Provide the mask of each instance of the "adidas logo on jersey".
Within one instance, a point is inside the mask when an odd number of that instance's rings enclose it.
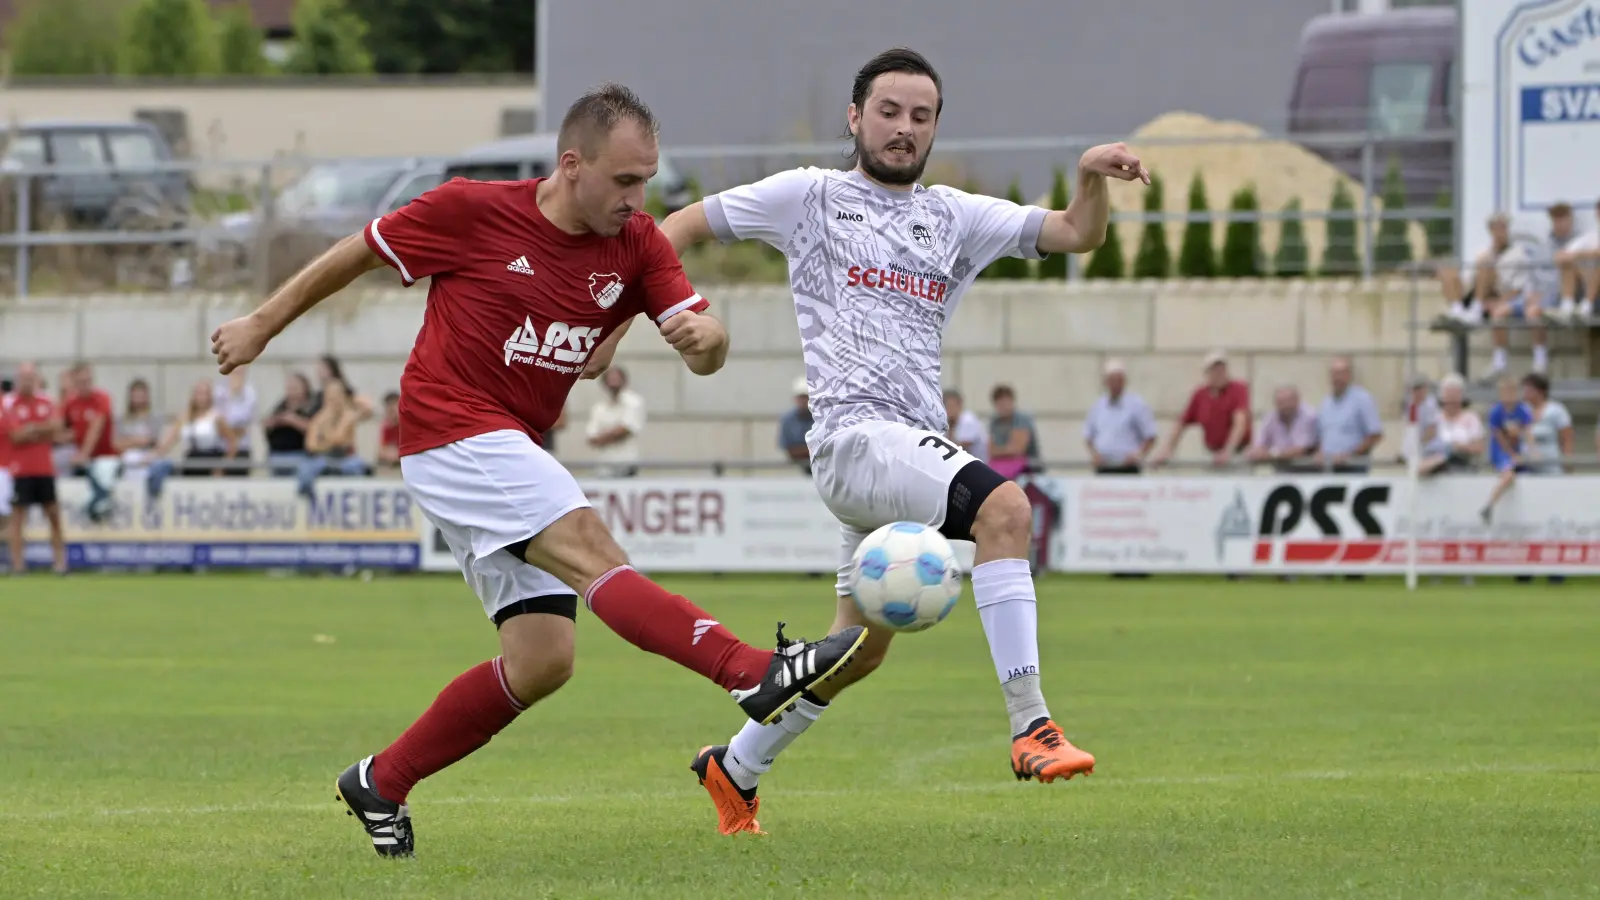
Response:
[[[523,325],[516,328],[503,346],[505,365],[509,366],[514,362],[534,365],[564,374],[575,374],[582,371],[582,365],[600,339],[602,328],[598,326],[571,326],[562,322],[551,322],[542,338],[530,317],[526,317]]]
[[[517,273],[531,276],[535,274],[526,256],[520,256],[515,260],[508,264],[506,268],[510,271]]]

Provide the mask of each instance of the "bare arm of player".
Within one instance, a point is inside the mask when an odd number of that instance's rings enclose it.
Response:
[[[616,330],[602,341],[590,355],[580,376],[581,380],[592,380],[598,378],[610,368],[619,345],[635,319],[631,318],[622,323]]]
[[[1091,147],[1080,157],[1076,192],[1066,210],[1053,211],[1046,216],[1039,232],[1038,249],[1041,253],[1087,253],[1099,248],[1104,242],[1109,221],[1110,197],[1106,179],[1113,178],[1124,181],[1140,181],[1146,185],[1150,184],[1150,176],[1137,157],[1121,142]]]
[[[217,358],[221,373],[226,374],[256,359],[270,340],[300,316],[365,273],[383,266],[385,262],[370,250],[362,234],[356,234],[345,238],[299,272],[260,307],[250,314],[223,324],[212,334],[212,352]]]
[[[714,239],[715,236],[705,212],[703,202],[698,201],[668,215],[659,227],[666,234],[674,249],[681,256],[688,249],[698,244]]]
[[[726,362],[728,347],[728,334],[722,323],[714,317],[704,313],[686,311],[673,316],[661,325],[661,334],[680,355],[691,372],[703,376],[710,375],[720,370]]]

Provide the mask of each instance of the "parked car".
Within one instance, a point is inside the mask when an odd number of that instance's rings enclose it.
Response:
[[[507,138],[470,149],[446,162],[444,175],[447,180],[458,177],[482,181],[502,181],[544,177],[553,171],[557,157],[557,134],[549,133]],[[659,160],[657,175],[649,182],[648,188],[661,202],[669,214],[694,202],[686,179],[678,173],[664,154]]]
[[[0,171],[55,167],[90,170],[37,176],[38,185],[33,195],[43,206],[42,215],[60,214],[72,227],[98,229],[145,229],[182,226],[191,208],[191,183],[187,172],[153,172],[136,170],[173,161],[173,152],[157,128],[142,122],[35,121],[9,126],[0,123]]]
[[[1451,141],[1392,140],[1424,133],[1455,129],[1459,89],[1457,13],[1453,7],[1423,7],[1376,14],[1319,16],[1307,23],[1300,42],[1298,70],[1290,103],[1289,133],[1313,138],[1317,133],[1370,131],[1377,138],[1373,178],[1379,185],[1391,158],[1398,159],[1411,205],[1428,205],[1454,183],[1454,151]],[[1307,141],[1307,147],[1355,179],[1363,176],[1361,147],[1329,148]]]
[[[277,194],[272,208],[274,234],[290,234],[333,242],[362,229],[372,219],[395,210],[444,181],[444,168],[440,162],[415,159],[391,160],[351,160],[315,165]],[[247,254],[255,240],[262,220],[259,210],[225,214],[201,241],[208,251],[230,245]]]

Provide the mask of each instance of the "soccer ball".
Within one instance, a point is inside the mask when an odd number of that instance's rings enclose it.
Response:
[[[931,627],[944,619],[955,605],[961,592],[961,569],[951,545],[938,531],[918,523],[896,522],[880,528],[868,536],[856,550],[848,580],[851,595],[857,607],[868,621],[895,631],[919,631]]]

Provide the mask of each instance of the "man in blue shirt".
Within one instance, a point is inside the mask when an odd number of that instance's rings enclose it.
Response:
[[[1150,408],[1138,394],[1126,390],[1126,373],[1124,363],[1112,359],[1106,365],[1104,372],[1105,392],[1094,402],[1084,423],[1084,437],[1091,460],[1097,474],[1120,475],[1138,474],[1157,437],[1156,423]]]
[[[778,447],[790,461],[796,464],[808,477],[811,473],[809,455],[805,437],[814,422],[809,407],[809,392],[805,376],[800,376],[794,383],[794,405],[780,419],[778,431]]]
[[[1367,390],[1353,383],[1352,362],[1346,357],[1336,357],[1329,366],[1331,392],[1322,402],[1317,415],[1318,441],[1317,461],[1340,473],[1364,474],[1370,470],[1370,454],[1382,436],[1382,425],[1375,401]]]
[[[1480,517],[1486,525],[1491,523],[1493,508],[1512,486],[1517,472],[1522,470],[1522,452],[1525,433],[1532,422],[1532,409],[1521,399],[1518,383],[1507,375],[1498,382],[1499,402],[1489,411],[1488,424],[1490,434],[1489,457],[1494,470],[1499,473],[1499,478],[1486,504],[1480,512]]]

